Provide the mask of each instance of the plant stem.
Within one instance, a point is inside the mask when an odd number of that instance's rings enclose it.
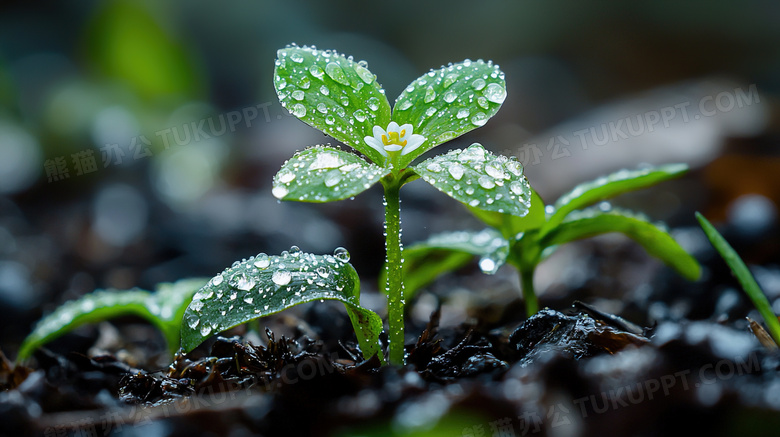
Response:
[[[527,316],[530,317],[538,312],[538,300],[534,288],[533,280],[535,267],[524,267],[526,268],[519,269],[521,286],[526,309]]]
[[[389,360],[391,364],[400,366],[404,365],[404,308],[402,268],[402,247],[400,237],[400,200],[399,193],[401,185],[398,178],[393,178],[383,182],[385,193],[385,223],[387,267],[388,320],[389,326]]]

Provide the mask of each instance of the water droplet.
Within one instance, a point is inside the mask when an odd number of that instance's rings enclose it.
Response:
[[[367,100],[367,104],[372,111],[375,111],[379,109],[380,104],[380,100],[376,97],[372,97]]]
[[[325,114],[328,112],[328,108],[326,104],[324,103],[319,103],[317,106],[317,111],[323,114]]]
[[[278,181],[282,183],[287,184],[294,180],[296,176],[294,173],[290,172],[283,172],[285,173],[280,173],[279,176]]]
[[[224,279],[222,275],[220,274],[216,276],[211,280],[212,285],[216,286],[220,285],[223,281]]]
[[[283,78],[279,78],[276,83],[277,90],[281,90],[285,88],[287,84],[286,80]]]
[[[472,83],[472,87],[476,90],[478,91],[483,89],[484,88],[486,84],[485,80],[481,78],[476,78]]]
[[[482,258],[479,263],[479,266],[482,272],[485,273],[489,274],[493,273],[496,268],[496,264],[495,261],[489,258]]]
[[[447,91],[444,95],[443,97],[445,101],[445,102],[450,103],[454,101],[457,97],[456,93],[455,93],[451,91]]]
[[[474,143],[464,150],[459,154],[458,158],[461,162],[474,161],[484,161],[486,152],[483,146],[478,143]]]
[[[359,109],[355,111],[353,115],[358,122],[364,122],[366,119],[366,115],[364,111],[360,109]]]
[[[267,254],[263,253],[261,253],[256,256],[254,263],[254,266],[260,269],[265,269],[269,267],[270,263],[270,258]]]
[[[494,161],[487,164],[485,168],[486,173],[490,176],[497,179],[504,179],[506,175],[504,170],[501,164],[496,161]]]
[[[201,327],[200,332],[203,337],[204,335],[204,337],[209,335],[212,329],[211,326],[205,324]]]
[[[331,125],[333,125],[335,122],[335,117],[332,115],[328,114],[325,119],[326,124]]]
[[[287,188],[283,186],[279,185],[273,187],[272,192],[273,196],[280,200],[286,196],[289,192]]]
[[[412,105],[412,104],[411,100],[403,100],[394,108],[397,110],[401,110],[401,111],[409,109]]]
[[[505,164],[505,168],[516,177],[519,177],[523,175],[523,169],[522,164],[516,161],[509,161]]]
[[[463,176],[465,171],[464,167],[460,164],[454,163],[448,167],[448,171],[452,177],[456,180],[460,180]]]
[[[319,90],[320,90],[320,93],[326,96],[327,96],[330,94],[330,90],[329,89],[326,85],[322,85]]]
[[[509,184],[510,191],[516,195],[520,195],[523,194],[523,184],[518,181],[514,181]]]
[[[358,64],[355,68],[355,70],[359,76],[366,84],[370,84],[374,81],[375,77],[370,71],[361,65]]]
[[[332,168],[338,168],[344,164],[343,160],[337,155],[334,153],[327,152],[317,153],[317,156],[314,161],[309,167],[309,171],[321,169]]]
[[[298,246],[295,245],[291,246],[288,253],[294,257],[299,257],[302,251],[301,250]]]
[[[329,272],[327,268],[323,266],[321,266],[316,269],[316,273],[321,277],[324,278],[328,278],[329,276]]]
[[[341,96],[340,99],[340,103],[344,106],[349,106],[350,102],[349,98],[346,96]]]
[[[290,55],[290,59],[295,62],[298,63],[299,63],[303,62],[304,58],[300,53],[296,52],[295,52]]]
[[[484,109],[489,109],[488,99],[483,96],[479,96],[477,100],[478,105]]]
[[[433,115],[437,112],[437,109],[434,107],[430,107],[426,109],[425,114],[426,117],[429,117]]]
[[[326,176],[324,180],[325,187],[332,187],[338,184],[342,179],[342,173],[338,170],[331,170]]]
[[[290,272],[286,270],[276,270],[272,275],[272,280],[275,284],[279,286],[283,286],[289,284],[292,278],[292,276]]]
[[[299,118],[301,118],[305,116],[307,111],[305,106],[299,103],[293,105],[290,112],[294,115]]]
[[[330,78],[339,83],[343,85],[350,85],[349,81],[340,65],[334,62],[329,62],[325,67],[325,71]]]
[[[443,85],[445,89],[451,86],[459,78],[459,74],[455,73],[450,73],[444,78]]]
[[[252,289],[256,284],[255,280],[251,276],[247,276],[247,275],[243,273],[239,273],[234,276],[231,280],[230,285],[241,290],[248,291]]]
[[[461,119],[468,117],[470,114],[469,110],[467,109],[461,109],[457,112],[456,117],[456,118]]]
[[[340,261],[345,263],[350,261],[350,255],[346,248],[341,247],[337,247],[334,251],[333,256]]]
[[[425,93],[424,97],[424,101],[425,103],[429,103],[433,101],[436,97],[436,93],[432,86],[428,86]]]
[[[432,162],[426,166],[426,169],[433,172],[438,172],[442,170],[442,168],[440,164],[435,162]]]
[[[486,176],[479,176],[478,181],[479,185],[485,189],[491,189],[495,187],[495,182],[493,179]]]
[[[188,319],[188,325],[191,329],[195,329],[198,325],[200,321],[200,319],[196,316],[190,316]]]
[[[324,72],[321,67],[317,65],[313,65],[309,67],[309,70],[310,74],[316,78],[321,79],[324,73]],[[323,94],[325,94],[324,91]]]
[[[476,126],[482,126],[486,123],[488,118],[487,117],[484,113],[480,112],[479,112],[472,116],[471,119],[471,123],[475,125]]]
[[[469,203],[470,206],[475,207],[479,205],[480,203],[481,202],[477,199],[472,199]]]
[[[500,85],[496,83],[490,83],[486,88],[483,93],[486,98],[492,102],[499,104],[503,103],[506,97],[506,90]]]
[[[253,297],[247,296],[242,300],[248,304],[252,304],[253,302]]]

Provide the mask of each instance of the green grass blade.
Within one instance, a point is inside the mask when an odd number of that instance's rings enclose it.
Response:
[[[572,241],[612,232],[621,232],[643,246],[648,253],[658,258],[689,280],[695,280],[699,278],[701,270],[699,263],[678,244],[674,239],[663,227],[653,224],[643,216],[616,209],[606,212],[593,208],[571,213],[564,222],[544,236],[541,243],[543,247],[555,246]]]
[[[554,205],[555,209],[544,228],[545,232],[551,230],[565,219],[568,214],[576,210],[630,191],[646,188],[664,181],[681,176],[688,171],[688,166],[684,164],[669,164],[661,166],[634,170],[622,170],[579,185],[559,198]]]
[[[709,240],[727,264],[746,293],[767,324],[770,333],[777,344],[780,345],[780,322],[774,313],[770,303],[746,265],[742,259],[731,246],[706,218],[701,214],[696,211],[696,217]]]

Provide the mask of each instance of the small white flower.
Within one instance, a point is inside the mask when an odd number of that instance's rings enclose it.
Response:
[[[390,122],[386,130],[379,126],[373,126],[373,132],[374,136],[366,136],[364,139],[367,144],[378,151],[384,156],[388,156],[388,152],[396,152],[401,151],[401,155],[405,155],[411,152],[420,146],[427,138],[418,134],[413,134],[413,126],[410,124],[405,124],[399,127],[398,122]]]

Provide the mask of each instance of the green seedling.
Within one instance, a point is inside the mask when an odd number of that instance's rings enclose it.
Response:
[[[331,146],[319,145],[299,152],[286,162],[274,178],[273,193],[278,199],[308,202],[327,202],[351,198],[380,181],[384,189],[387,262],[384,289],[388,292],[389,359],[392,364],[404,364],[404,291],[399,189],[408,182],[421,178],[455,199],[479,210],[521,217],[529,213],[531,190],[518,161],[490,153],[478,144],[431,158],[416,165],[411,162],[430,149],[483,125],[498,111],[506,96],[504,73],[490,62],[468,60],[430,71],[411,82],[396,100],[392,109],[380,84],[364,62],[357,62],[334,51],[292,46],[278,51],[274,76],[274,85],[281,103],[296,117],[360,152],[364,157]]]
[[[601,202],[623,193],[647,187],[684,174],[688,167],[682,164],[672,164],[658,167],[649,167],[636,170],[623,170],[577,186],[554,203],[545,207],[543,199],[533,190],[530,212],[523,217],[470,207],[471,212],[490,227],[478,232],[459,231],[435,235],[426,241],[414,244],[407,249],[404,269],[407,280],[406,298],[410,299],[420,289],[441,274],[464,266],[475,256],[480,257],[479,266],[484,273],[493,274],[506,262],[519,270],[522,291],[528,317],[538,312],[538,303],[534,289],[533,278],[536,267],[561,244],[610,232],[621,232],[641,244],[650,254],[659,258],[689,280],[696,280],[700,274],[700,265],[670,235],[663,224],[653,224],[645,216],[615,208]],[[422,172],[423,177],[430,176]]]
[[[121,316],[132,315],[142,317],[158,328],[164,336],[170,351],[174,353],[180,348],[180,328],[184,312],[196,292],[207,282],[206,278],[180,280],[175,283],[164,283],[158,284],[156,292],[152,293],[141,289],[123,290],[99,290],[64,304],[38,322],[32,333],[23,342],[18,353],[17,362],[26,359],[39,347],[71,331],[81,325],[103,321]]]
[[[780,322],[774,313],[770,303],[746,265],[742,259],[725,239],[703,215],[696,211],[696,217],[709,240],[727,264],[747,295],[751,300],[758,311],[767,324],[769,332],[776,344],[780,345]]]

